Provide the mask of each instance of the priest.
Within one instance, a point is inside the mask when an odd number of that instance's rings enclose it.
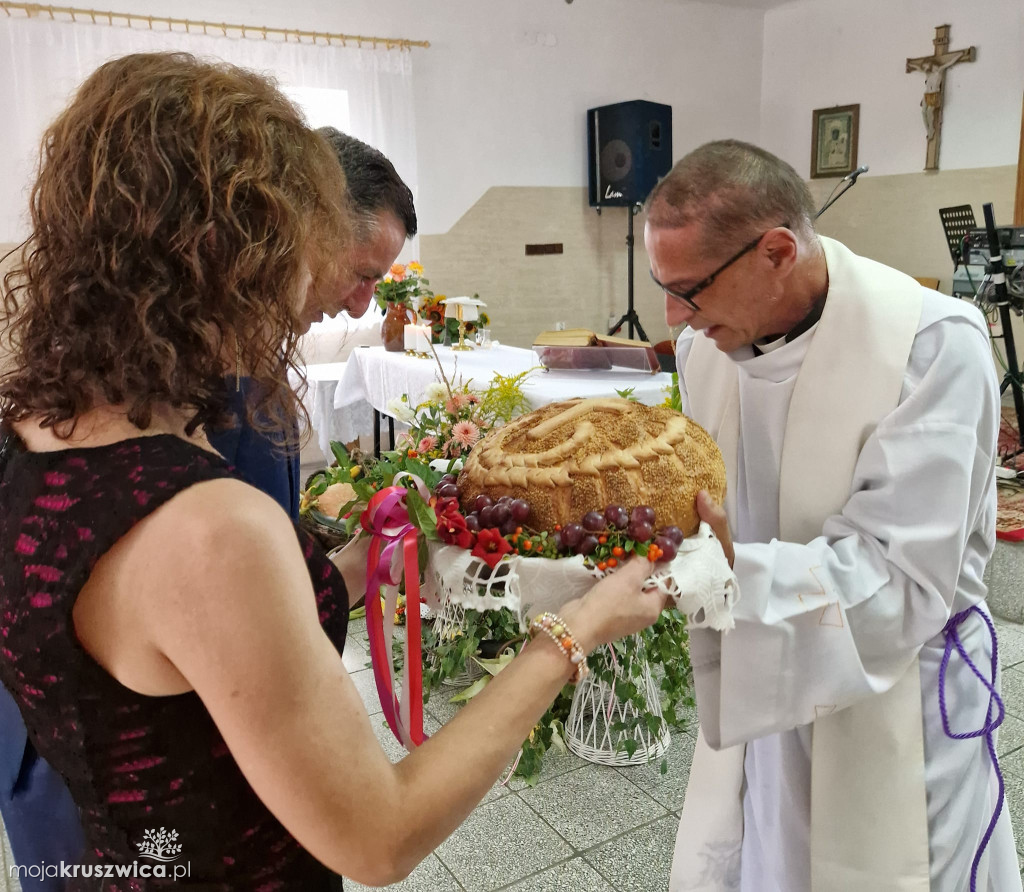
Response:
[[[700,732],[673,860],[671,890],[766,892],[1010,892],[1022,889],[1012,832],[995,753],[995,736],[1004,711],[998,693],[995,632],[985,602],[983,572],[994,547],[996,442],[999,418],[999,393],[984,320],[974,307],[920,287],[915,280],[815,233],[813,201],[802,178],[788,164],[755,146],[722,140],[699,148],[679,162],[648,198],[645,238],[654,280],[664,290],[669,325],[689,324],[676,345],[683,409],[717,438],[727,465],[728,489],[724,510],[701,498],[698,506],[732,558],[741,589],[733,632],[691,631]]]

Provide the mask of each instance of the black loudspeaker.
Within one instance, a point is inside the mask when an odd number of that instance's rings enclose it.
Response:
[[[642,100],[635,100],[589,109],[587,114],[588,148],[589,204],[593,207],[611,206],[630,207],[643,202],[659,179],[670,171],[672,164],[672,130],[670,106]]]

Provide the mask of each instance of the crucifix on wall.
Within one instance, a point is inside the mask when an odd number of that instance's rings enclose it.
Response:
[[[927,137],[927,148],[925,170],[938,170],[939,146],[941,131],[944,77],[947,69],[960,62],[974,62],[976,57],[976,50],[974,46],[961,50],[949,51],[950,24],[935,27],[936,34],[933,40],[934,52],[932,56],[906,59],[906,73],[918,71],[925,72],[925,91],[921,106]]]

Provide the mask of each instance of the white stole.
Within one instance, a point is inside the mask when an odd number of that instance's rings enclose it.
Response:
[[[824,521],[846,504],[859,453],[879,422],[897,406],[910,350],[919,325],[922,301],[920,285],[907,275],[853,254],[840,243],[821,237],[830,278],[826,303],[796,380],[787,418],[780,472],[780,531],[782,540],[805,543],[820,535]],[[916,659],[893,689],[813,721],[811,784],[811,892],[928,892],[930,868],[919,669]],[[698,738],[676,844],[669,890],[693,889],[716,892],[739,888],[738,853],[743,831],[742,809],[744,745],[713,752],[700,734]],[[696,335],[684,372],[691,414],[717,440],[725,461],[729,486],[725,508],[735,524],[739,407],[736,365],[706,337]]]

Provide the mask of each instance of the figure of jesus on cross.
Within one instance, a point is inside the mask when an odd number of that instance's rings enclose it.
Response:
[[[954,51],[948,51],[950,25],[936,26],[936,35],[933,41],[935,52],[932,56],[907,59],[906,72],[921,71],[925,73],[925,91],[921,106],[927,137],[926,170],[938,170],[938,159],[941,130],[944,76],[947,69],[962,61],[974,62],[976,55],[975,47]]]

